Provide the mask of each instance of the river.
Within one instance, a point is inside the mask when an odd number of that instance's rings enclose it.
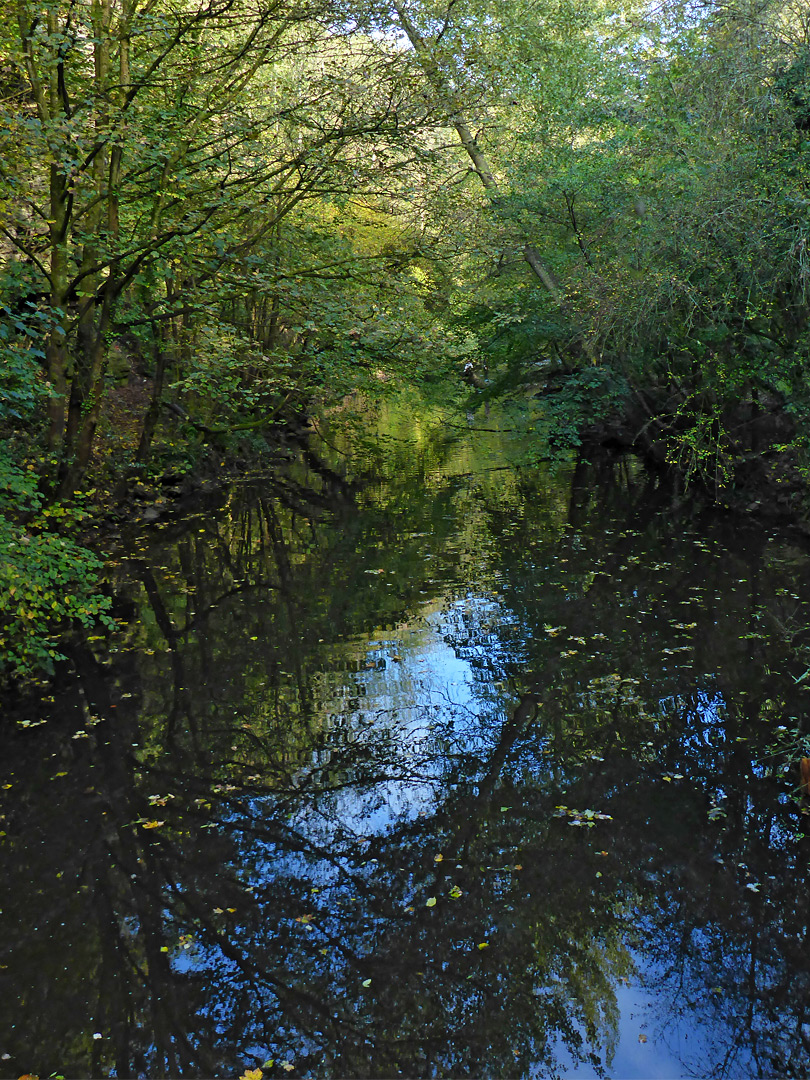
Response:
[[[531,435],[494,416],[457,420],[394,404],[321,419],[306,446],[290,448],[282,467],[199,496],[132,530],[108,566],[119,628],[72,643],[73,675],[61,674],[49,695],[5,715],[0,785],[0,1074],[79,1077],[364,1077],[800,1077],[810,1075],[810,839],[795,767],[808,746],[810,553],[798,534],[681,500],[635,459],[594,453],[554,465],[532,459]]]

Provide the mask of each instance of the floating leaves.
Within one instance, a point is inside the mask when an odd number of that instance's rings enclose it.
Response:
[[[708,821],[716,821],[727,817],[727,813],[725,809],[719,805],[716,801],[712,800],[708,814]]]
[[[569,818],[569,825],[581,827],[593,827],[597,821],[602,821],[613,820],[612,816],[595,811],[591,809],[579,810],[569,808],[563,805],[555,807],[555,816]]]
[[[435,907],[437,903],[437,898],[434,896],[431,897],[426,900],[426,907],[431,908]]]

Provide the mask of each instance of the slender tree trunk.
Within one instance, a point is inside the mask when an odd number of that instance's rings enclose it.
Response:
[[[102,253],[98,238],[104,228],[107,245],[115,245],[119,234],[119,193],[122,159],[122,152],[119,144],[108,149],[112,54],[112,0],[94,0],[93,5],[95,91],[98,101],[95,125],[99,148],[93,163],[93,177],[97,201],[87,220],[88,239],[83,251],[83,267],[87,272],[84,279],[85,291],[90,294],[80,315],[78,362],[72,385],[63,455],[64,461],[60,494],[70,495],[79,484],[89,464],[96,431],[106,391],[105,379],[108,355],[108,336],[114,303],[118,297],[119,289],[113,252],[105,282],[100,272],[92,272]],[[118,32],[118,85],[114,92],[120,107],[125,99],[130,77],[129,52],[129,4],[125,2],[121,11]]]
[[[49,193],[50,215],[50,304],[56,318],[46,348],[46,359],[51,390],[48,407],[48,446],[53,453],[61,449],[64,431],[68,376],[68,356],[66,322],[70,272],[67,238],[71,223],[72,200],[66,175],[55,161],[50,168]],[[57,116],[69,117],[69,104],[65,90],[62,64],[53,57],[48,74],[47,92],[36,71],[29,36],[30,30],[24,26],[23,11],[20,7],[20,23],[28,69],[41,123],[48,124]],[[59,30],[57,12],[52,8],[47,14],[47,27],[50,38],[55,40]]]
[[[164,388],[167,365],[167,356],[156,321],[151,322],[154,366],[154,375],[152,392],[149,405],[145,414],[140,438],[135,461],[143,466],[149,460],[153,440],[160,414],[162,393]]]
[[[89,358],[89,370],[87,374],[89,390],[84,400],[75,440],[75,453],[66,462],[59,491],[61,497],[69,496],[77,489],[89,465],[95,435],[105,395],[105,381],[108,351],[106,346],[115,287],[114,282],[110,279],[105,287],[101,308]]]
[[[454,95],[445,77],[434,60],[429,46],[400,3],[395,3],[394,7],[402,27],[412,46],[424,73],[437,95],[447,108],[449,121],[455,128],[462,146],[469,157],[482,185],[491,198],[493,205],[497,205],[502,197],[499,186],[485,154],[481,149],[467,122],[462,109],[453,99]],[[538,251],[527,242],[523,249],[523,256],[528,266],[558,304],[562,302],[562,291]]]
[[[51,170],[51,238],[52,242],[50,266],[51,289],[50,294],[50,304],[55,317],[55,323],[50,330],[46,345],[46,359],[50,396],[48,400],[48,448],[53,453],[60,452],[64,437],[67,390],[67,367],[68,359],[65,323],[69,274],[67,249],[64,239],[66,217],[64,180],[54,166]]]

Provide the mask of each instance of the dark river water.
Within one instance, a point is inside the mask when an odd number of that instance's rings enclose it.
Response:
[[[0,1074],[5,1077],[285,1077],[807,1077],[810,1069],[810,825],[797,791],[810,687],[810,553],[797,534],[676,502],[660,480],[631,459],[596,457],[555,467],[532,463],[524,440],[481,416],[474,429],[392,406],[356,427],[333,417],[282,469],[205,496],[137,529],[109,568],[121,625],[113,636],[92,635],[69,646],[76,674],[58,680],[50,697],[4,716],[0,792]]]

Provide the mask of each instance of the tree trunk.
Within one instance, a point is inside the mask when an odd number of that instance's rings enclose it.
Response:
[[[167,365],[167,357],[156,322],[153,320],[151,325],[153,341],[154,376],[152,392],[149,405],[145,415],[135,461],[144,466],[149,460],[153,440],[160,413],[162,393],[164,388]]]
[[[76,435],[75,453],[65,467],[59,493],[61,497],[69,496],[77,489],[88,467],[96,431],[105,394],[105,377],[108,352],[106,338],[109,327],[114,289],[114,282],[109,279],[104,291],[100,314],[93,341],[88,376],[89,389]]]
[[[467,122],[462,109],[453,99],[453,92],[431,54],[429,46],[405,11],[401,3],[395,3],[394,7],[402,27],[412,46],[424,73],[437,95],[447,108],[449,121],[455,128],[462,146],[468,155],[484,189],[490,195],[493,205],[497,206],[502,197],[499,186],[485,154],[481,149]],[[562,293],[552,273],[546,266],[539,252],[527,242],[523,249],[523,256],[528,266],[558,304],[562,303]]]
[[[50,396],[48,400],[48,428],[47,441],[49,450],[53,453],[60,453],[64,436],[67,389],[67,344],[64,324],[68,282],[68,263],[66,245],[62,242],[55,242],[52,248],[50,264],[51,282],[50,304],[56,320],[49,332],[46,347],[46,360],[48,381],[50,385]],[[54,200],[52,187],[51,209],[54,216]]]

